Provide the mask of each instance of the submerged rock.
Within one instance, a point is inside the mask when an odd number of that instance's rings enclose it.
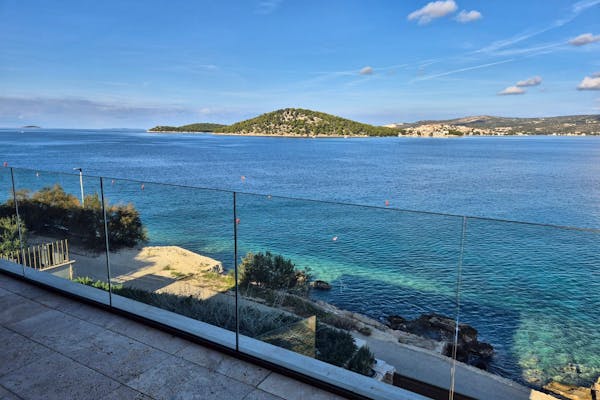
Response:
[[[387,317],[390,328],[407,332],[426,338],[445,343],[442,352],[445,356],[453,357],[455,351],[454,346],[454,341],[456,333],[456,320],[441,315],[432,313],[422,315],[418,318],[413,320],[405,320],[401,316],[394,315]],[[469,325],[465,324],[458,324],[458,337],[456,349],[456,357],[458,361],[464,362],[482,369],[487,369],[489,363],[494,353],[493,346],[487,343],[478,341],[478,333],[476,329]]]
[[[310,286],[313,288],[319,290],[329,290],[331,289],[331,285],[328,282],[320,280],[316,280],[312,282],[311,281]]]

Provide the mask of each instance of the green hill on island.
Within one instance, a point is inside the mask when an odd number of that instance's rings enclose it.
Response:
[[[257,135],[275,135],[308,136],[397,136],[400,130],[396,129],[375,126],[358,122],[328,114],[304,109],[287,108],[263,114],[254,118],[232,124],[223,128],[219,132],[223,133]]]
[[[227,125],[212,123],[195,123],[193,124],[185,125],[177,127],[173,126],[156,126],[148,130],[151,132],[212,132],[219,131]]]
[[[263,114],[257,117],[228,125],[210,124],[204,123],[187,125],[178,127],[164,126],[158,126],[148,130],[152,132],[211,132],[244,135],[303,136],[396,136],[401,132],[399,129],[369,125],[346,119],[329,114],[303,109],[287,108]]]

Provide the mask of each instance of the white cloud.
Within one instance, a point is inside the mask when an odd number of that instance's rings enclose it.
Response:
[[[454,74],[472,70],[480,69],[489,67],[510,62],[514,61],[514,59],[509,59],[496,62],[483,64],[452,70],[439,73],[431,75],[424,76],[413,79],[411,82],[415,81],[419,81],[428,80],[436,78]]]
[[[569,41],[570,44],[576,46],[581,46],[589,44],[600,41],[600,35],[594,35],[591,33],[586,33],[578,36],[570,40]]]
[[[585,10],[586,9],[594,6],[600,4],[600,0],[583,0],[574,4],[572,7],[573,12],[580,13],[580,12]]]
[[[258,5],[256,9],[256,13],[265,15],[273,13],[280,5],[282,2],[282,0],[263,0],[258,3]]]
[[[374,72],[372,67],[370,66],[365,66],[358,72],[362,75],[370,75]]]
[[[459,22],[462,23],[466,23],[481,19],[482,15],[479,11],[473,10],[469,11],[463,10],[454,18]]]
[[[596,74],[591,75],[593,76],[588,77],[586,76],[577,87],[578,90],[600,90],[600,73]]]
[[[426,5],[420,9],[413,12],[408,15],[408,20],[417,20],[420,25],[426,24],[437,18],[443,17],[452,13],[456,11],[458,7],[457,6],[454,0],[444,0],[438,1],[431,2]]]
[[[536,76],[525,80],[519,81],[516,84],[517,87],[523,87],[536,86],[542,83],[542,79],[540,76]]]
[[[525,90],[517,86],[510,86],[506,88],[498,93],[498,95],[517,95],[524,94],[525,92]]]

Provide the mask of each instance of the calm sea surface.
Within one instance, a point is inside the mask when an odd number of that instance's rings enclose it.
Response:
[[[315,276],[333,283],[333,291],[316,296],[340,307],[381,319],[393,313],[412,318],[427,312],[442,313],[474,326],[497,350],[491,370],[520,381],[541,382],[550,378],[585,385],[600,374],[600,234],[591,230],[573,230],[476,218],[398,211],[404,209],[600,229],[600,137],[526,137],[438,139],[388,138],[352,139],[300,139],[190,135],[161,135],[135,131],[107,130],[0,130],[0,162],[16,167],[72,173],[72,169],[79,166],[88,174],[112,177],[105,181],[106,195],[111,202],[132,202],[140,211],[152,244],[176,244],[218,259],[230,268],[233,259],[231,190],[246,193],[236,195],[240,253],[269,250],[292,258],[299,266],[311,268]],[[36,190],[57,181],[76,196],[79,190],[78,177],[31,171],[16,171],[16,186]],[[153,181],[226,190],[217,191],[155,185]],[[99,179],[85,178],[87,193],[99,192]],[[0,170],[3,198],[8,194],[8,170]],[[287,197],[361,204],[357,206],[294,200]],[[456,306],[457,284],[460,280],[460,309]],[[580,373],[574,372],[570,364],[578,365]]]

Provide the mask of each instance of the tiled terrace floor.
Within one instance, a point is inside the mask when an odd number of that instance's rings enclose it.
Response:
[[[0,273],[0,399],[203,399],[251,400],[342,399],[340,397],[278,374],[103,310],[48,291]]]

